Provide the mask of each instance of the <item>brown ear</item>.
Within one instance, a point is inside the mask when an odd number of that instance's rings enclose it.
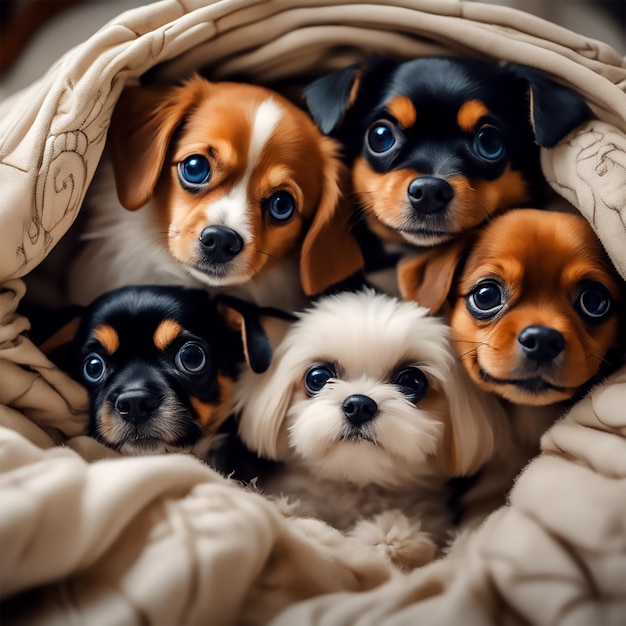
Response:
[[[438,313],[442,308],[451,290],[455,273],[469,245],[469,237],[461,237],[448,244],[443,244],[399,264],[397,273],[400,290],[402,297],[407,300],[412,300],[430,309],[432,313]]]
[[[325,160],[324,189],[321,200],[306,235],[301,249],[300,266],[301,283],[305,294],[309,296],[318,295],[330,287],[348,278],[364,267],[364,261],[359,244],[351,231],[352,207],[343,194],[342,188],[347,178],[347,171],[334,155],[334,143],[328,143],[331,148]]]
[[[128,210],[136,210],[146,204],[151,197],[164,163],[172,135],[189,111],[198,101],[210,83],[195,75],[182,86],[168,87],[129,87],[122,94],[113,114],[109,135],[117,192],[121,204]]]
[[[231,296],[221,295],[216,298],[218,311],[231,329],[241,333],[244,354],[247,364],[254,373],[262,373],[270,366],[274,350],[283,338],[292,323],[296,318],[292,315],[278,309],[268,308],[262,308],[250,303]]]

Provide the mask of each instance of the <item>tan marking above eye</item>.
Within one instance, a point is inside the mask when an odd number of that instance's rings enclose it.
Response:
[[[98,340],[108,354],[111,355],[119,348],[119,336],[116,330],[111,326],[106,324],[98,327],[93,333],[93,337]]]
[[[158,350],[163,351],[170,345],[183,329],[179,323],[173,320],[167,319],[159,324],[153,335],[153,341]]]
[[[414,125],[416,121],[417,113],[412,101],[406,95],[398,95],[391,99],[386,106],[387,111],[400,123],[403,128],[408,128]]]
[[[489,114],[489,111],[485,105],[485,104],[478,100],[469,100],[462,105],[461,106],[457,114],[457,123],[462,130],[466,132],[473,132],[482,118]]]

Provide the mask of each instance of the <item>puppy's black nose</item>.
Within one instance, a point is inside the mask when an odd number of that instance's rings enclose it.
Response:
[[[527,327],[520,332],[518,339],[524,353],[528,358],[539,363],[543,363],[552,360],[562,352],[565,347],[565,340],[562,334],[558,331],[549,327],[538,325],[533,325]]]
[[[226,226],[209,226],[202,230],[199,238],[203,248],[203,252],[207,261],[211,263],[224,263],[233,259],[243,248],[244,242],[240,235],[232,229]]]
[[[454,196],[454,192],[450,184],[445,180],[440,178],[427,176],[422,176],[414,179],[409,185],[408,192],[409,202],[415,211],[427,214],[440,212],[445,209]]]
[[[347,419],[352,425],[357,426],[370,420],[375,416],[378,410],[378,406],[374,400],[367,396],[359,394],[355,394],[346,398],[342,405],[342,409]]]
[[[159,405],[159,400],[157,394],[150,390],[146,389],[134,389],[121,392],[115,401],[114,405],[120,417],[130,422],[137,424],[147,421]]]

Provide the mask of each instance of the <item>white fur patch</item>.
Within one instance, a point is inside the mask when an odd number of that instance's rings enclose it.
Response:
[[[273,99],[269,98],[260,104],[254,113],[254,117],[251,122],[250,141],[246,162],[246,168],[243,175],[233,186],[226,195],[206,208],[207,223],[229,226],[236,230],[245,242],[249,241],[252,235],[250,227],[249,212],[251,208],[248,193],[248,188],[251,177],[265,146],[273,134],[275,129],[283,114],[281,107]]]

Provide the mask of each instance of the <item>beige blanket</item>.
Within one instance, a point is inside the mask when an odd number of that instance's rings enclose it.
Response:
[[[283,520],[266,500],[220,477],[191,457],[118,458],[83,436],[87,407],[83,389],[54,367],[25,337],[29,322],[14,311],[25,290],[21,279],[40,263],[73,223],[104,147],[110,115],[122,88],[150,69],[153,80],[168,81],[202,67],[218,78],[244,74],[263,82],[315,76],[372,50],[407,57],[444,51],[532,64],[581,92],[589,101],[597,117],[542,157],[544,171],[553,188],[588,218],[623,277],[626,271],[626,63],[612,48],[512,9],[451,0],[311,0],[224,0],[210,4],[197,0],[165,0],[125,13],[58,61],[40,81],[0,103],[0,550],[2,623],[117,624],[255,623],[298,624],[576,624],[584,626],[626,623],[626,370],[596,389],[543,437],[543,454],[532,461],[516,482],[507,506],[498,510],[468,539],[463,550],[407,576],[391,575],[386,566],[330,529],[308,520]]]

